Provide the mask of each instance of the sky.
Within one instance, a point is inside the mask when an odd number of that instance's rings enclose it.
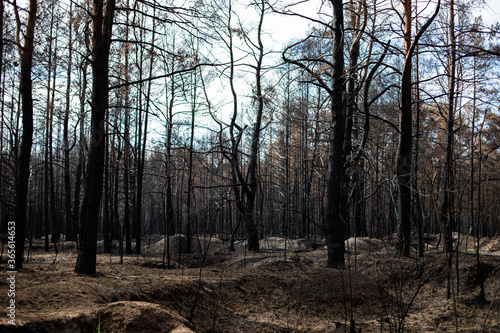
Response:
[[[477,15],[481,15],[483,18],[484,22],[490,25],[495,23],[496,22],[500,22],[500,7],[498,7],[500,3],[500,1],[498,0],[493,0],[488,2],[487,6],[486,6],[480,10],[477,10]],[[496,3],[497,7],[496,5],[495,7],[494,2],[498,2]]]

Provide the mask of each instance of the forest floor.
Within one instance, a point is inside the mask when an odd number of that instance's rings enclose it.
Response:
[[[448,266],[445,254],[435,248],[437,236],[426,236],[426,251],[422,259],[413,252],[410,258],[393,258],[393,244],[379,240],[359,238],[347,240],[346,260],[349,267],[343,270],[325,268],[326,248],[305,240],[285,241],[281,238],[268,238],[261,242],[261,252],[245,252],[243,243],[238,243],[234,254],[227,251],[227,244],[217,239],[210,242],[197,242],[198,249],[207,243],[206,255],[171,255],[177,269],[167,269],[162,262],[163,239],[147,240],[143,255],[125,255],[121,265],[119,255],[98,254],[97,275],[85,276],[73,272],[76,260],[76,249],[67,243],[58,255],[43,252],[42,243],[37,243],[29,261],[16,275],[16,326],[9,325],[7,316],[8,294],[7,271],[4,254],[0,272],[0,332],[99,332],[125,332],[349,332],[353,324],[356,332],[389,332],[394,331],[423,332],[449,331],[472,332],[500,332],[500,238],[481,240],[480,251],[481,272],[485,282],[485,300],[479,299],[479,272],[472,239],[462,238],[457,267],[455,256],[451,270],[451,294],[447,297]]]

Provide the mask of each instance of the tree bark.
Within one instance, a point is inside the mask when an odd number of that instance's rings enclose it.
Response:
[[[440,6],[440,0],[438,0],[437,6],[434,13],[420,29],[412,42],[411,30],[411,0],[404,0],[404,64],[401,81],[400,92],[400,105],[401,113],[400,122],[399,143],[395,162],[396,170],[397,182],[399,190],[399,197],[397,211],[398,227],[395,252],[395,256],[410,256],[411,234],[411,222],[412,190],[411,186],[412,174],[412,103],[411,97],[412,79],[412,58],[414,51],[419,39],[438,14]]]
[[[50,247],[49,239],[51,216],[51,205],[50,184],[49,163],[51,163],[49,159],[49,152],[50,150],[49,145],[51,140],[50,139],[52,135],[51,128],[51,121],[52,103],[51,96],[52,72],[53,40],[54,14],[54,2],[51,6],[51,12],[50,29],[48,39],[49,44],[48,47],[48,57],[47,72],[48,76],[47,81],[46,104],[45,115],[45,136],[44,159],[44,228],[45,226],[44,235],[45,236],[44,243],[44,251],[49,253],[49,245]]]
[[[32,86],[31,73],[33,53],[34,32],[37,7],[37,0],[30,0],[29,5],[29,10],[26,28],[24,36],[24,43],[22,47],[18,47],[21,58],[21,70],[20,91],[22,103],[22,136],[20,150],[18,158],[18,167],[16,177],[14,222],[16,223],[16,234],[15,243],[16,247],[15,264],[15,268],[22,268],[24,251],[24,243],[26,235],[26,220],[27,198],[30,170],[31,151],[33,134],[33,109]],[[14,3],[17,25],[16,34],[16,41],[19,43],[20,24],[16,0]]]
[[[73,48],[72,31],[73,31],[72,24],[73,17],[72,14],[72,1],[70,4],[70,9],[68,26],[69,32],[69,49],[67,69],[66,95],[63,125],[63,140],[64,162],[64,172],[65,214],[66,236],[66,240],[72,241],[76,240],[76,232],[73,225],[73,219],[72,217],[73,213],[71,203],[71,188],[70,165],[70,151],[68,135],[69,129],[70,100],[71,84],[72,53]]]
[[[109,210],[110,202],[110,191],[109,187],[110,181],[109,169],[110,161],[110,147],[109,149],[110,143],[109,136],[106,134],[104,138],[105,142],[105,151],[104,174],[104,197],[102,211],[102,223],[103,245],[103,253],[111,253],[110,230],[110,208]],[[105,133],[109,133],[109,113],[105,113]],[[114,154],[114,148],[112,143],[112,149],[111,154]]]
[[[80,235],[80,248],[75,269],[76,273],[91,275],[96,273],[97,238],[100,203],[102,195],[105,147],[105,134],[104,122],[108,98],[108,73],[109,51],[111,40],[111,35],[115,6],[115,0],[110,0],[107,4],[105,17],[103,13],[103,0],[94,0],[92,16],[93,29],[92,38],[92,61],[93,77],[92,81],[93,89],[91,108],[91,142],[86,174],[86,182],[80,217],[81,228]]]
[[[412,80],[411,75],[412,71],[412,55],[410,51],[412,39],[411,10],[411,0],[404,0],[404,52],[405,58],[400,89],[400,96],[401,100],[400,105],[401,110],[399,143],[396,160],[396,165],[397,181],[399,190],[398,211],[398,232],[396,250],[399,256],[410,256],[411,234],[411,181],[412,163],[411,159],[412,149],[412,111],[411,90]]]
[[[331,102],[330,141],[328,159],[327,184],[327,192],[325,212],[326,216],[324,227],[327,245],[328,258],[327,259],[327,267],[336,268],[345,268],[345,262],[344,256],[345,248],[344,239],[345,237],[345,222],[342,217],[341,204],[343,179],[345,172],[345,156],[343,147],[345,134],[345,112],[343,100],[343,93],[345,84],[344,75],[344,60],[343,56],[344,42],[343,35],[344,25],[342,0],[331,0],[333,8],[333,41],[332,77]]]
[[[124,202],[124,215],[122,236],[120,240],[120,254],[123,255],[123,232],[125,235],[125,245],[127,255],[132,253],[131,241],[130,214],[130,192],[129,188],[130,178],[130,137],[129,133],[130,131],[129,127],[130,119],[129,114],[131,108],[129,94],[129,86],[126,86],[124,94],[125,104],[124,136]],[[129,58],[130,44],[126,43],[124,52],[125,54],[125,81],[130,82],[129,65]],[[129,37],[129,24],[125,28],[125,37],[127,41]],[[129,11],[127,11],[126,16],[127,16],[126,21],[129,22]],[[126,7],[129,8],[129,1],[127,1]]]
[[[4,24],[3,20],[4,16],[4,5],[3,1],[0,1],[0,82],[1,90],[0,101],[1,99],[0,106],[0,188],[3,188],[3,139],[3,132],[4,128],[3,124],[4,118],[5,92],[5,79],[3,61],[3,45],[4,47],[3,38],[3,28]],[[4,203],[0,198],[0,226],[4,227],[5,223],[3,219]]]
[[[446,142],[444,168],[444,190],[440,208],[440,220],[443,228],[444,236],[445,251],[449,253],[453,251],[452,238],[453,216],[452,207],[454,199],[453,186],[453,150],[454,128],[455,95],[456,75],[456,46],[454,16],[454,0],[450,0],[449,25],[450,50],[448,68],[448,96],[447,111]]]

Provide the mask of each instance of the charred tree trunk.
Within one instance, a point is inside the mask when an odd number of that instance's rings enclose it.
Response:
[[[75,183],[74,196],[72,225],[75,235],[75,240],[77,240],[77,236],[79,233],[79,225],[80,197],[82,178],[82,174],[85,162],[85,150],[86,142],[84,133],[85,131],[84,125],[85,121],[85,102],[87,87],[87,71],[88,63],[84,62],[81,69],[82,77],[80,81],[81,84],[80,89],[80,110],[79,121],[80,125],[79,136],[79,151],[78,162],[75,174]],[[79,242],[77,242],[77,248],[79,251]]]
[[[74,229],[72,216],[73,214],[71,200],[71,188],[70,165],[70,151],[68,135],[69,129],[70,98],[71,86],[72,50],[73,52],[72,27],[72,1],[70,4],[70,16],[68,25],[69,31],[69,49],[67,69],[66,95],[63,125],[63,140],[64,162],[64,190],[65,208],[64,210],[65,214],[66,240],[72,241],[76,240],[76,230]]]
[[[34,32],[37,7],[37,0],[30,0],[29,5],[29,10],[26,28],[24,36],[24,43],[22,47],[18,47],[21,58],[21,68],[20,91],[22,102],[22,139],[18,158],[16,180],[14,221],[16,225],[16,234],[15,243],[16,247],[15,264],[15,268],[22,268],[24,251],[24,243],[26,235],[26,220],[27,198],[30,170],[31,151],[33,134],[33,109],[32,86],[31,74],[33,51]],[[21,25],[16,1],[14,0],[17,27],[16,30],[16,41],[19,46],[19,41],[20,27]]]
[[[129,112],[130,108],[129,87],[127,86],[124,93],[125,105],[124,134],[124,173],[123,177],[124,183],[124,214],[122,235],[120,238],[120,254],[123,255],[123,234],[125,234],[125,246],[127,255],[132,253],[131,241],[130,214],[130,191],[129,187],[130,181],[130,130],[129,126],[130,120]],[[130,79],[129,70],[129,57],[130,45],[127,43],[124,51],[125,55],[125,79],[128,83]],[[129,28],[128,24],[125,28],[125,37],[127,41],[129,37]],[[126,7],[129,8],[129,1],[127,1]],[[128,15],[129,15],[127,10],[127,23],[129,20]]]
[[[167,258],[167,267],[171,268],[170,243],[170,237],[173,233],[174,211],[173,205],[172,184],[172,177],[171,172],[173,167],[172,162],[172,139],[173,117],[173,110],[175,98],[175,82],[174,77],[172,77],[170,87],[170,99],[168,99],[168,94],[166,94],[167,98],[166,103],[168,106],[166,124],[166,154],[165,167],[166,187],[165,192],[164,213],[165,233],[166,241],[164,249],[163,264],[165,263],[165,255]],[[166,78],[165,80],[165,86],[168,86]],[[172,69],[174,66],[173,59],[172,61]]]
[[[3,1],[0,1],[0,87],[1,85],[0,106],[0,188],[4,189],[3,184],[3,180],[4,176],[2,170],[3,172],[3,150],[4,116],[5,94],[5,69],[3,65],[3,30],[4,24],[3,20],[4,16],[4,5]],[[0,226],[3,228],[5,224],[4,215],[4,203],[0,196]]]
[[[326,217],[323,228],[326,236],[328,257],[327,260],[327,267],[336,268],[344,268],[345,264],[344,254],[345,250],[344,237],[345,239],[345,222],[342,217],[341,205],[343,180],[345,172],[345,156],[343,147],[345,135],[345,110],[343,101],[344,81],[344,60],[343,56],[344,42],[343,35],[344,25],[342,0],[332,0],[333,10],[333,49],[332,70],[331,109],[330,141],[328,157],[327,186],[327,192],[325,212]]]
[[[193,162],[194,146],[195,124],[196,93],[196,84],[195,82],[193,89],[192,103],[191,108],[190,140],[189,143],[188,174],[186,206],[187,210],[186,215],[187,220],[186,231],[186,249],[187,253],[191,253],[192,244],[191,240],[192,236],[193,210],[192,204],[193,188]],[[192,78],[197,75],[197,71],[192,72]],[[191,81],[196,81],[196,79]]]
[[[437,6],[434,13],[420,29],[412,42],[411,30],[411,13],[412,5],[411,0],[404,0],[404,65],[402,75],[400,90],[400,104],[401,114],[400,121],[399,144],[395,164],[396,168],[397,182],[399,190],[398,211],[397,217],[398,227],[396,243],[395,256],[410,256],[411,234],[412,183],[412,98],[411,94],[412,82],[412,58],[414,51],[419,39],[438,14],[440,6],[440,0],[438,0]]]
[[[456,73],[456,45],[454,19],[454,0],[450,0],[449,34],[450,42],[450,49],[448,69],[448,94],[446,132],[447,136],[445,152],[444,169],[444,191],[440,206],[440,219],[443,229],[444,236],[445,251],[449,253],[453,251],[452,233],[453,221],[453,217],[452,208],[454,199],[453,186],[453,150],[455,97]]]
[[[92,48],[93,90],[91,106],[91,140],[89,156],[87,165],[85,189],[80,216],[81,229],[80,234],[80,248],[74,272],[88,275],[96,273],[96,266],[97,237],[100,203],[102,195],[105,149],[105,132],[104,123],[108,97],[108,67],[112,28],[115,6],[115,0],[108,1],[105,15],[103,15],[103,0],[94,0],[93,4],[92,21],[93,26],[92,39]]]
[[[416,117],[415,124],[416,122],[415,144],[413,166],[413,192],[413,198],[412,213],[414,224],[417,228],[418,242],[418,256],[422,258],[424,253],[423,230],[423,217],[421,207],[421,202],[420,191],[418,185],[418,172],[420,135],[420,116],[421,112],[420,103],[419,71],[419,56],[418,49],[416,49],[416,64],[415,68],[417,81],[415,89],[416,103]],[[418,26],[418,19],[415,24]]]
[[[102,223],[103,245],[103,253],[110,253],[111,249],[110,238],[110,211],[109,207],[110,203],[109,201],[110,195],[109,185],[110,181],[109,170],[110,160],[109,162],[110,156],[109,149],[110,143],[109,136],[105,134],[105,154],[104,177],[104,197],[102,211]],[[106,122],[105,133],[109,133],[109,113],[106,113]]]
[[[50,150],[49,145],[52,141],[50,139],[52,135],[51,128],[51,114],[52,110],[51,89],[52,80],[53,44],[54,10],[54,3],[51,4],[51,12],[50,29],[48,39],[49,44],[48,47],[48,56],[47,75],[48,73],[45,118],[45,136],[44,159],[44,228],[45,226],[44,235],[45,236],[44,243],[44,251],[49,253],[49,238],[52,207],[51,206],[49,163],[51,163],[49,156],[49,152]]]
[[[412,80],[411,76],[412,64],[412,54],[410,51],[412,38],[411,19],[411,0],[404,0],[404,52],[405,58],[400,89],[400,106],[401,110],[399,143],[396,160],[396,164],[397,182],[399,190],[398,211],[398,231],[396,249],[398,256],[410,256],[411,234],[411,182],[412,162],[411,158],[412,150],[412,109],[411,90]]]
[[[55,94],[55,90],[57,70],[57,40],[56,38],[54,47],[53,64],[53,75],[52,73],[53,80],[52,84],[53,88],[51,92],[50,105],[50,122],[49,120],[50,133],[48,149],[49,153],[49,172],[50,194],[51,228],[52,226],[51,241],[54,245],[54,249],[56,254],[58,253],[58,245],[61,231],[60,226],[59,216],[57,212],[56,205],[55,185],[54,172],[53,143],[53,138],[54,130],[53,132],[54,116]]]

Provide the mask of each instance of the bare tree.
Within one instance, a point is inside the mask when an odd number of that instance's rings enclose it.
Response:
[[[400,105],[401,113],[399,129],[399,144],[396,159],[396,172],[399,191],[398,210],[398,229],[396,250],[394,255],[401,256],[410,256],[411,234],[411,206],[412,200],[411,175],[413,170],[412,165],[412,59],[417,44],[419,40],[438,14],[440,6],[440,0],[438,2],[434,13],[419,30],[412,40],[412,0],[405,0],[403,3],[404,7],[403,11],[404,17],[404,62],[400,88]]]
[[[68,40],[69,48],[67,68],[67,74],[65,107],[63,125],[63,140],[64,162],[64,183],[65,203],[64,207],[65,213],[66,239],[75,240],[76,231],[73,222],[73,213],[71,203],[71,188],[70,165],[69,127],[69,119],[71,104],[70,106],[71,79],[73,55],[73,26],[72,28],[73,20],[73,4],[71,1],[69,12],[68,27],[69,33]]]
[[[13,1],[16,23],[16,42],[21,59],[21,73],[20,92],[22,100],[22,138],[20,150],[18,158],[18,168],[16,176],[15,205],[15,211],[14,215],[16,226],[16,240],[15,238],[16,249],[15,264],[16,268],[22,268],[24,251],[24,244],[26,233],[26,220],[27,198],[30,173],[30,166],[33,131],[33,108],[32,85],[31,73],[33,56],[35,23],[36,19],[37,5],[37,0],[30,0],[26,27],[24,35],[24,42],[22,47],[20,43],[20,33],[21,25],[18,6],[16,0]]]
[[[93,75],[92,79],[91,126],[91,143],[87,166],[85,188],[80,217],[80,248],[75,268],[75,272],[88,275],[95,274],[96,268],[97,238],[100,203],[102,195],[105,151],[105,130],[104,123],[108,102],[108,72],[109,54],[115,6],[115,0],[109,0],[104,7],[104,0],[94,0],[92,14],[92,69]]]
[[[452,208],[454,200],[453,179],[453,144],[455,131],[454,127],[455,101],[456,77],[456,66],[457,56],[456,58],[457,49],[455,33],[455,25],[454,0],[450,0],[449,5],[449,42],[448,73],[448,92],[446,130],[446,141],[444,167],[444,190],[440,207],[440,219],[443,227],[445,247],[445,251],[449,253],[453,251],[452,234],[453,221]]]
[[[327,64],[331,69],[330,84],[326,83],[319,74],[315,72],[303,62],[314,62],[314,59],[308,58],[297,60],[291,59],[286,55],[287,51],[301,42],[294,44],[285,49],[283,53],[284,61],[294,64],[306,71],[316,80],[317,84],[327,91],[330,97],[331,116],[330,123],[327,182],[326,202],[325,211],[326,216],[323,226],[323,230],[326,236],[328,256],[327,267],[343,268],[345,264],[344,254],[345,250],[344,237],[345,229],[341,206],[343,180],[345,173],[345,163],[344,144],[346,120],[343,93],[345,88],[344,67],[344,27],[343,4],[342,0],[329,0],[332,10],[331,23],[321,23],[331,36],[331,58],[330,63],[321,56],[315,61]]]
[[[257,1],[252,3],[258,11],[259,19],[256,31],[256,41],[251,40],[247,33],[240,27],[235,28],[232,24],[233,16],[232,2],[229,0],[228,11],[228,24],[226,25],[228,36],[227,46],[230,58],[229,81],[233,102],[233,112],[229,126],[229,139],[227,145],[223,137],[222,123],[218,122],[221,127],[219,138],[224,157],[230,162],[232,186],[237,208],[243,220],[248,238],[248,250],[253,251],[258,251],[260,246],[257,227],[255,219],[255,205],[258,186],[258,179],[257,168],[259,157],[259,144],[262,127],[262,120],[264,108],[264,92],[262,86],[262,74],[264,53],[264,47],[262,41],[262,27],[266,11],[268,7],[265,1]],[[256,63],[250,66],[255,72],[255,85],[253,94],[256,105],[255,118],[250,139],[250,151],[247,156],[246,173],[244,170],[245,166],[241,163],[242,159],[241,144],[246,127],[238,126],[237,119],[239,110],[235,79],[235,71],[236,65],[234,40],[235,34],[240,34],[250,47],[256,50],[254,54]]]

